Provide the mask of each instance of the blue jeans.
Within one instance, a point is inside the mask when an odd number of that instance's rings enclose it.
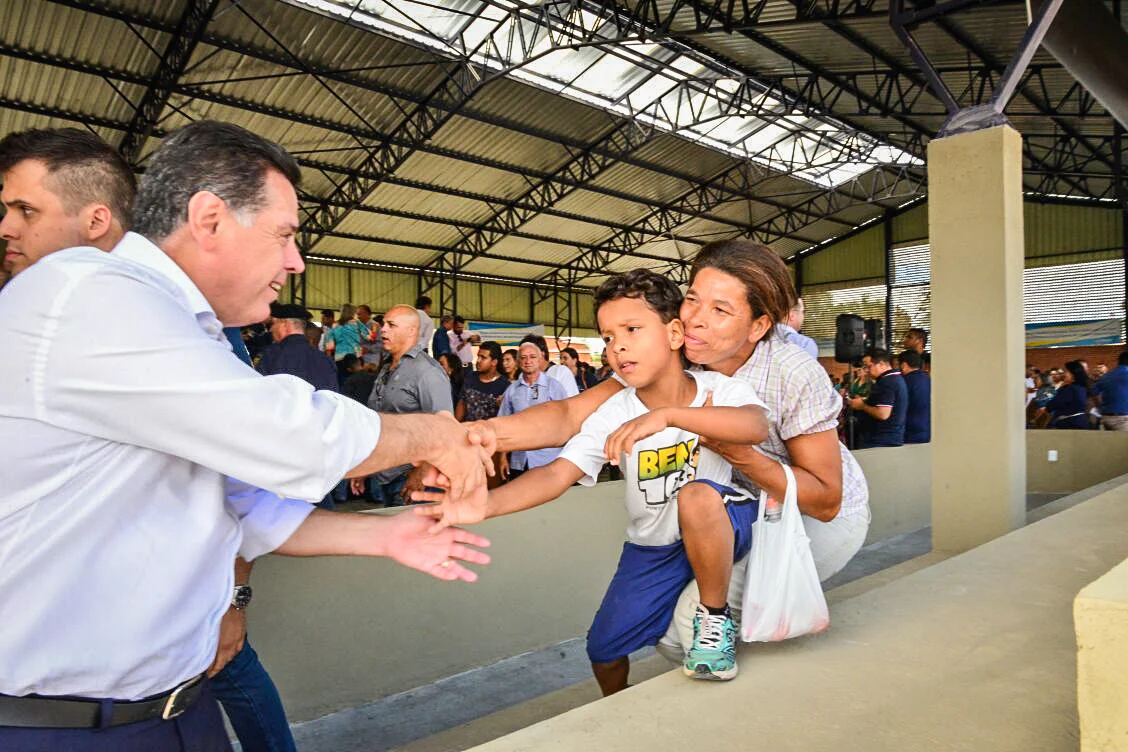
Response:
[[[296,747],[278,691],[248,640],[242,649],[210,682],[211,691],[221,704],[245,752],[296,752]]]
[[[406,483],[407,476],[405,475],[383,484],[371,477],[368,481],[368,487],[370,499],[374,503],[383,503],[386,507],[405,506],[401,493]]]

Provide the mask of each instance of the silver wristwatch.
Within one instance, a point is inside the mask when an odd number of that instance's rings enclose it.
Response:
[[[251,601],[253,592],[251,586],[245,585],[235,585],[233,592],[233,597],[230,605],[237,610],[243,610],[248,606]]]

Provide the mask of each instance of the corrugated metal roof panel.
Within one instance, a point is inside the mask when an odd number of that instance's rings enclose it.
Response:
[[[4,30],[4,43],[21,48],[56,56],[61,60],[70,59],[149,76],[159,64],[159,55],[150,50],[147,43],[157,50],[163,50],[171,37],[159,31],[143,28],[131,32],[120,22],[107,17],[95,16],[57,4],[24,1],[0,4],[0,29]],[[57,75],[66,75],[62,70],[57,69]],[[107,39],[113,39],[117,43],[107,44]]]
[[[493,214],[493,209],[487,204],[476,200],[408,187],[385,183],[380,184],[365,201],[365,205],[370,207],[427,214],[470,224],[478,224]]]
[[[114,120],[128,120],[134,108],[100,77],[69,72],[64,73],[53,68],[7,57],[0,57],[0,96],[23,103],[34,104],[75,113],[87,114]],[[126,85],[121,87],[124,94],[132,99],[140,98],[140,87]],[[75,123],[68,123],[72,128]]]
[[[569,261],[577,256],[580,252],[577,247],[552,243],[546,243],[508,235],[491,248],[491,252],[501,255],[523,259],[533,262],[541,262],[551,264],[560,264]]]
[[[481,309],[480,315],[483,320],[504,323],[525,323],[529,321],[530,288],[519,286],[484,283],[480,283]]]
[[[391,134],[404,118],[402,104],[393,98],[369,92],[363,89],[338,82],[320,81],[314,76],[293,74],[293,70],[201,45],[193,59],[202,63],[191,68],[181,80],[185,85],[249,102],[339,123],[342,127],[383,134]]]
[[[581,189],[577,189],[562,198],[555,206],[561,211],[578,214],[619,224],[628,224],[650,213],[651,209],[646,205]]]
[[[391,241],[400,240],[446,247],[454,245],[461,237],[457,228],[449,225],[402,218],[370,212],[351,212],[345,216],[338,227],[341,233],[383,238]]]
[[[541,172],[552,172],[570,160],[570,154],[557,143],[519,133],[493,125],[455,116],[443,127],[431,141],[435,146],[465,152],[473,155],[514,165],[518,172],[522,166]]]
[[[528,184],[524,177],[520,174],[477,165],[469,165],[436,155],[414,152],[395,173],[404,179],[424,182],[467,191],[512,199],[522,194],[527,189]]]
[[[424,93],[429,92],[445,77],[439,59],[435,55],[330,17],[274,0],[245,0],[237,6],[232,6],[212,23],[211,30],[221,30],[224,38],[311,60],[325,66],[346,70],[375,81]]]
[[[826,249],[805,258],[801,262],[804,285],[814,285],[832,283],[840,281],[874,277],[884,277],[885,271],[884,233],[882,226],[878,225],[859,234],[830,246]]]
[[[663,175],[624,163],[618,163],[598,176],[591,184],[630,194],[654,203],[663,204],[670,203],[691,190],[692,185],[683,180]]]
[[[1107,209],[1095,207],[1051,205],[1026,203],[1024,207],[1024,223],[1025,253],[1027,257],[1041,257],[1065,253],[1117,249],[1123,248],[1122,224],[1123,216],[1121,210],[1111,207]]]
[[[398,245],[331,237],[325,237],[307,252],[321,255],[415,266],[423,265],[436,255],[436,251],[411,248]]]
[[[638,159],[654,166],[660,170],[665,170],[693,177],[699,180],[708,180],[739,161],[731,156],[672,135],[664,135],[655,139],[638,150],[635,155]]]
[[[928,221],[928,207],[926,202],[893,218],[892,237],[894,243],[903,243],[913,241],[927,240],[929,234]]]
[[[571,100],[518,81],[502,79],[491,83],[475,95],[471,102],[471,109],[487,117],[494,116],[537,129],[559,134],[565,138],[586,143],[594,142],[613,128],[620,121],[617,117],[595,107]]]
[[[533,262],[527,263],[481,257],[469,263],[466,268],[468,273],[495,275],[533,280],[545,274],[548,270],[544,267]]]
[[[542,214],[534,217],[521,227],[521,231],[558,239],[563,243],[576,243],[590,245],[595,244],[607,238],[611,232],[606,226],[590,223],[580,222],[548,215]]]

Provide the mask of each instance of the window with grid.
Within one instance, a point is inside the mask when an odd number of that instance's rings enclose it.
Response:
[[[930,282],[931,263],[930,246],[925,243],[891,248],[891,277],[890,281],[892,304],[892,331],[887,339],[892,349],[896,350],[910,328],[922,328],[931,331],[931,287]]]
[[[844,287],[832,285],[804,286],[802,293],[806,314],[803,333],[817,341],[822,352],[833,351],[835,334],[835,319],[840,314],[856,314],[865,319],[874,318],[884,320],[885,312],[886,287],[879,279],[877,284],[863,282],[860,286]]]
[[[1124,282],[1125,268],[1123,259],[1115,259],[1029,268],[1024,270],[1024,320],[1027,324],[1072,323],[1093,322],[1092,331],[1102,330],[1103,334],[1116,336],[1118,344],[1125,342],[1125,286]]]

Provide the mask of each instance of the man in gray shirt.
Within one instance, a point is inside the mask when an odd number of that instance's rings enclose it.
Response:
[[[386,354],[385,361],[377,373],[367,401],[368,406],[377,412],[395,414],[453,412],[450,380],[440,365],[424,351],[419,337],[420,319],[415,309],[406,305],[397,305],[387,311],[380,336]],[[368,480],[370,498],[375,503],[382,503],[386,506],[403,506],[402,492],[412,465],[404,465],[372,475]]]

